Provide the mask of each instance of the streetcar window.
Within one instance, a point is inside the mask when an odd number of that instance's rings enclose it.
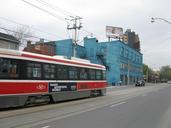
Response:
[[[58,65],[57,68],[57,78],[60,80],[66,80],[67,78],[67,67],[62,65]]]
[[[95,80],[96,79],[96,75],[95,70],[91,69],[89,69],[89,76],[90,80]]]
[[[27,77],[30,78],[41,78],[41,64],[33,63],[29,63],[31,62],[27,63]]]
[[[10,60],[6,59],[0,59],[0,73],[1,77],[8,76],[10,72]]]
[[[18,77],[18,66],[17,62],[13,61],[11,61],[10,68],[10,77],[14,78]]]
[[[16,61],[14,60],[0,58],[0,78],[17,78],[19,76],[18,73],[18,65]]]
[[[106,80],[106,72],[104,71],[102,71],[103,80]]]
[[[76,67],[69,67],[69,79],[73,80],[77,80],[78,78],[78,72],[77,74],[78,71]]]
[[[55,65],[48,64],[44,64],[43,67],[43,69],[44,73],[43,71],[44,75],[44,78],[47,79],[55,79]]]
[[[100,70],[96,70],[96,78],[97,80],[101,80],[102,78],[102,72]]]
[[[86,69],[82,68],[81,67],[79,75],[80,79],[85,80],[87,79],[88,75]]]

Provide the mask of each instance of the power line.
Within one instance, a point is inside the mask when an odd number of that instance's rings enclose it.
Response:
[[[2,17],[0,17],[0,19],[13,23],[21,26],[28,27],[29,27],[29,25],[23,24],[20,23],[6,18]],[[48,34],[52,36],[57,37],[63,39],[63,38],[57,35],[47,32],[41,30],[36,28],[33,28],[33,26],[31,26],[31,29],[44,33]]]
[[[40,7],[38,7],[38,6],[31,3],[25,0],[21,0],[31,6],[40,10],[54,17],[55,18],[60,19],[58,20],[64,21],[68,24],[70,23],[64,18],[55,14]]]
[[[12,30],[8,29],[4,27],[0,27],[0,29],[11,32],[25,35],[26,36],[38,39],[42,39],[42,38],[35,36],[27,34],[25,34]],[[46,39],[44,40],[50,41],[52,40]],[[44,39],[44,38],[43,37],[43,39]]]
[[[38,2],[50,8],[51,9],[53,9],[55,11],[60,11],[60,12],[70,18],[65,18],[66,21],[73,21],[74,23],[73,22],[73,27],[69,27],[69,22],[67,22],[67,29],[69,30],[74,29],[75,31],[75,37],[72,39],[75,40],[73,39],[77,40],[76,39],[77,35],[78,37],[79,39],[79,32],[77,31],[76,30],[77,28],[79,30],[82,26],[81,27],[81,23],[80,19],[83,19],[81,17],[67,11],[58,7],[48,3],[42,0],[35,0]],[[78,28],[76,24],[77,23],[77,19],[80,23],[80,27],[79,25],[80,28]],[[70,39],[70,35],[68,31],[67,33]],[[74,40],[75,44],[76,42],[76,40],[75,42]],[[78,35],[77,34],[77,32],[78,32]],[[74,26],[75,24],[75,28]]]
[[[64,21],[66,22],[65,18],[64,18],[53,13],[42,8],[37,6],[38,5],[36,5],[24,0],[21,0],[24,2],[29,5],[42,11],[54,17],[59,20]]]
[[[62,13],[65,15],[69,16],[69,19],[65,18],[62,17],[62,18],[55,14],[40,7],[38,7],[38,6],[31,3],[25,0],[21,0],[24,2],[30,5],[31,6],[32,6],[50,15],[60,20],[67,22],[68,26],[69,26],[69,22],[67,21],[74,21],[75,19],[79,20],[83,18],[80,17],[75,15],[76,16],[72,16],[68,15],[69,14],[72,14],[73,15],[73,14],[67,11],[56,6],[50,4],[42,0],[35,0],[42,4],[47,6],[56,11],[59,10],[62,12],[69,13],[67,14]],[[86,30],[82,30],[84,31],[91,34],[92,37],[93,33]]]
[[[58,10],[59,11],[65,15],[71,17],[73,17],[78,16],[74,14],[61,8],[48,3],[42,0],[35,0],[38,2],[46,6],[47,6],[56,11]]]

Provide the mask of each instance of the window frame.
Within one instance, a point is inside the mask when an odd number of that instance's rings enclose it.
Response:
[[[70,66],[68,68],[68,80],[78,80],[79,78],[79,74],[78,67]],[[73,72],[72,76],[73,75],[74,75],[73,79],[71,76],[70,78],[70,72]],[[75,76],[76,76],[76,77],[75,78]]]
[[[88,72],[88,76],[90,80],[96,80],[96,70],[94,69],[89,69]],[[93,71],[94,73],[94,78],[91,77],[92,75],[90,71]]]
[[[48,80],[55,80],[56,78],[57,73],[56,70],[56,65],[54,64],[47,63],[43,63],[42,69],[43,73],[43,79]],[[48,66],[49,71],[45,69],[46,67],[44,66]],[[45,77],[47,76],[45,75],[49,75],[49,78]],[[54,76],[52,79],[51,75],[55,75]],[[53,66],[55,67],[52,67]],[[47,73],[48,74],[46,74],[46,73]]]
[[[20,64],[19,60],[8,58],[6,58],[0,57],[0,60],[1,58],[3,62],[4,60],[9,62],[7,63],[9,64],[5,63],[4,66],[9,66],[7,67],[8,69],[7,68],[8,71],[8,72],[3,74],[2,72],[2,68],[0,70],[0,79],[19,79],[20,75]],[[13,66],[15,62],[16,68],[17,69],[12,69],[12,64]],[[2,63],[1,65],[0,63],[0,67],[2,67]],[[11,73],[14,72],[15,71],[15,73]]]
[[[96,80],[102,80],[102,71],[100,70],[96,70]],[[100,74],[101,75],[98,75],[98,71]],[[100,76],[99,78],[97,77]]]
[[[88,75],[89,77],[88,70],[85,68],[80,68],[79,71],[79,79],[82,80],[88,80],[89,79]],[[84,70],[84,75],[86,74],[86,78],[83,78],[83,76],[82,78],[83,74],[80,73]],[[82,70],[82,71],[81,72],[81,70]]]
[[[68,66],[65,65],[56,65],[56,78],[57,78],[57,80],[68,80],[68,78],[69,76],[68,76]],[[62,72],[63,73],[64,70],[60,72],[59,72],[59,67],[60,67],[60,69],[65,69],[65,77],[62,78],[60,73]],[[62,68],[61,67],[62,67]],[[59,77],[60,76],[60,77]],[[61,77],[61,78],[60,77]]]
[[[42,63],[36,62],[35,61],[28,61],[26,62],[26,77],[27,79],[33,79],[33,80],[36,80],[37,79],[37,80],[41,80],[43,78],[43,73],[42,73]],[[28,76],[28,69],[30,67],[32,70],[31,70],[31,76],[30,77]],[[34,77],[34,72],[37,72],[37,74],[39,73],[40,74],[40,77],[38,76],[38,77]],[[32,64],[30,66],[27,65]],[[33,69],[36,71],[33,71]],[[38,67],[37,65],[39,65]],[[40,68],[38,69],[38,68]],[[37,69],[35,70],[35,69]],[[38,72],[38,71],[40,71]],[[37,71],[36,70],[37,70]]]

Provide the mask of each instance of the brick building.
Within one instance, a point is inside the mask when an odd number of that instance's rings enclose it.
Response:
[[[51,42],[38,42],[34,44],[30,43],[32,42],[30,41],[27,42],[27,46],[28,47],[24,48],[23,52],[24,51],[35,53],[46,55],[53,56],[55,55],[55,43]]]

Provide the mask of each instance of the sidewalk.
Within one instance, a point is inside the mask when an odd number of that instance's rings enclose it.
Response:
[[[121,85],[113,86],[109,85],[107,88],[107,91],[112,91],[125,89],[132,88],[136,86],[133,84],[129,85],[123,85],[119,86]]]

